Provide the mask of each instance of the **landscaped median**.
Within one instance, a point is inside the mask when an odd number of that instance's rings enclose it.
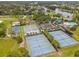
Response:
[[[58,41],[55,40],[53,36],[51,36],[47,30],[42,30],[42,31],[46,37],[47,37],[50,42],[54,47],[57,51],[57,48],[60,48],[60,43],[59,45]]]
[[[24,51],[25,52],[23,56],[29,56],[28,53],[26,45],[26,41],[24,37],[25,37],[24,33],[24,29],[25,25],[20,25],[20,37],[22,38],[22,42],[20,43],[20,47],[24,48],[23,52]]]

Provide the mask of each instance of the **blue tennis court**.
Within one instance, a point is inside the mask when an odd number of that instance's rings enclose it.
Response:
[[[48,54],[56,51],[55,50],[54,48],[43,34],[39,35],[33,36],[30,36],[26,38],[27,46],[29,51],[29,55],[32,56],[39,56],[44,54]]]
[[[76,40],[69,36],[65,33],[62,31],[53,31],[55,32],[50,32],[51,35],[59,42],[61,47],[63,47],[73,45],[78,43]]]
[[[35,25],[37,24],[32,24],[30,25],[26,25],[24,30],[26,34],[27,33],[32,33],[33,32],[40,33],[39,28]]]
[[[19,32],[20,28],[19,26],[13,26],[12,28],[12,32],[17,33]]]

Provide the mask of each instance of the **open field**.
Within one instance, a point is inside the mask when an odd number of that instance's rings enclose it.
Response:
[[[26,40],[29,52],[30,56],[40,56],[41,54],[41,56],[45,54],[48,54],[56,52],[55,51],[54,47],[53,47],[47,39],[43,34],[40,35],[28,37],[26,37]],[[40,42],[41,42],[41,43],[40,44]]]
[[[6,40],[0,39],[0,56],[8,56],[10,52],[11,53],[13,51],[17,51],[18,47],[18,45],[16,41],[14,40],[6,39],[8,40],[4,39]]]
[[[62,48],[61,50],[63,54],[62,56],[67,57],[74,57],[74,54],[76,50],[79,50],[79,45],[73,45],[75,46],[65,47],[67,48]]]

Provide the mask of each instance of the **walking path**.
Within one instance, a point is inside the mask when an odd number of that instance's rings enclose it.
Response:
[[[20,47],[24,48],[24,40],[21,44],[20,42]]]
[[[55,53],[57,53],[57,55],[61,57],[63,54],[63,53],[60,49],[56,49],[59,50]]]

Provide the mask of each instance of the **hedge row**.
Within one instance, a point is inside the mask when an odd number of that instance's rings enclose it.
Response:
[[[48,39],[52,45],[56,48],[60,48],[60,43],[59,45],[58,41],[56,41],[52,35],[51,36],[47,30],[44,30],[42,31],[44,34]]]

